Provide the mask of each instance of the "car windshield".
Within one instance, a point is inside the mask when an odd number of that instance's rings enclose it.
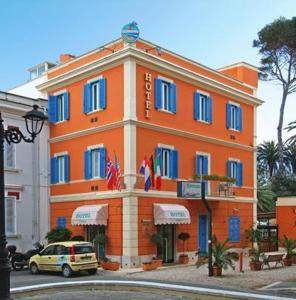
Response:
[[[82,254],[93,253],[94,251],[93,246],[90,244],[83,244],[79,245],[75,245],[75,254]]]

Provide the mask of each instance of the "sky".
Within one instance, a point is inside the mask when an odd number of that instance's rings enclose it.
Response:
[[[286,18],[290,18],[296,15],[296,0],[152,0],[148,1],[138,0],[19,0],[0,0],[0,9],[1,13],[0,24],[0,90],[6,91],[27,80],[29,75],[27,69],[43,61],[57,62],[61,53],[82,54],[120,37],[122,26],[132,21],[137,21],[140,31],[140,37],[181,55],[214,69],[242,61],[259,66],[260,60],[257,49],[252,47],[253,40],[257,38],[257,33],[265,26],[281,16]],[[257,96],[266,102],[258,109],[258,143],[267,140],[276,139],[281,97],[281,87],[269,82],[260,82]],[[284,126],[296,119],[296,93],[288,97],[284,119]],[[287,137],[285,130],[282,134]]]

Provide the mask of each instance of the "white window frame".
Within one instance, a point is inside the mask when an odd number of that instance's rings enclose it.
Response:
[[[238,131],[236,128],[238,124],[237,125],[238,120],[237,117],[238,109],[240,106],[240,104],[230,101],[227,103],[231,105],[230,120],[230,124],[228,125],[230,125],[229,129],[231,130]]]
[[[171,150],[167,148],[162,148],[162,169],[163,173],[162,177],[165,178],[170,178],[169,173],[170,175],[170,152]],[[164,159],[167,158],[166,160]],[[165,163],[166,161],[166,165]]]
[[[207,105],[207,96],[203,94],[200,94],[200,99],[199,103],[200,107],[200,119],[198,120],[203,121],[209,123],[206,121]]]
[[[92,178],[100,178],[100,158],[101,160],[100,153],[100,149],[98,148],[93,148],[95,149],[91,149],[91,162],[92,174]],[[97,164],[96,166],[96,162],[95,158],[97,158]],[[94,173],[98,172],[97,173],[97,174]]]
[[[198,155],[203,156],[207,156],[208,160],[208,173],[210,176],[211,172],[211,154],[209,153],[204,152],[196,151],[196,156]],[[211,186],[210,181],[207,181],[208,189],[207,188],[208,194],[210,194],[211,190]],[[201,168],[200,172],[202,175],[202,165]]]
[[[58,168],[58,178],[57,183],[64,183],[65,181],[65,155],[59,155],[58,157],[57,155],[58,164],[57,162]]]
[[[161,98],[162,106],[162,110],[169,112],[170,112],[169,108],[170,98],[170,83],[166,81],[162,81],[162,86],[161,84],[162,90]]]
[[[91,112],[100,110],[100,85],[99,81],[100,80],[89,83],[91,84],[91,105],[92,109]],[[95,86],[96,88],[96,96],[95,93]]]
[[[65,120],[64,116],[65,106],[64,94],[58,94],[57,97],[57,122],[60,122]]]
[[[229,158],[228,161],[230,161],[232,163],[231,168],[231,172],[230,177],[235,179],[237,182],[237,163],[240,163],[241,162],[240,159],[233,158]],[[233,185],[236,186],[236,182],[234,182]]]
[[[16,201],[17,201],[15,196],[5,196],[5,229],[6,233],[4,233],[8,236],[13,236],[17,234],[17,216],[16,205]],[[12,215],[13,222],[14,232],[9,232],[7,231],[8,225],[7,227],[8,222],[7,217],[7,204],[8,198],[11,201],[13,201],[13,217]]]

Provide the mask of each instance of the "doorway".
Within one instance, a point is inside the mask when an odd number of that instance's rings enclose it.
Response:
[[[199,254],[200,256],[204,256],[207,255],[207,215],[199,215],[198,224],[198,242]]]
[[[94,247],[96,254],[98,260],[103,259],[105,256],[105,244],[99,244],[96,238],[99,234],[105,235],[105,226],[103,225],[89,225],[87,226],[86,227],[86,239],[87,241],[92,243]]]
[[[162,237],[162,243],[161,245],[157,247],[157,256],[162,258],[163,262],[166,263],[174,262],[175,246],[175,226],[172,224],[168,224],[164,225],[158,225],[157,227],[157,231]]]

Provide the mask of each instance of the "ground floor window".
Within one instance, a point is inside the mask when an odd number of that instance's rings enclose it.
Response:
[[[103,243],[103,236],[106,236],[105,232],[106,226],[102,225],[87,225],[86,228],[86,239],[87,241],[92,243],[94,246],[97,257],[97,259],[103,259],[105,256],[105,243]]]

